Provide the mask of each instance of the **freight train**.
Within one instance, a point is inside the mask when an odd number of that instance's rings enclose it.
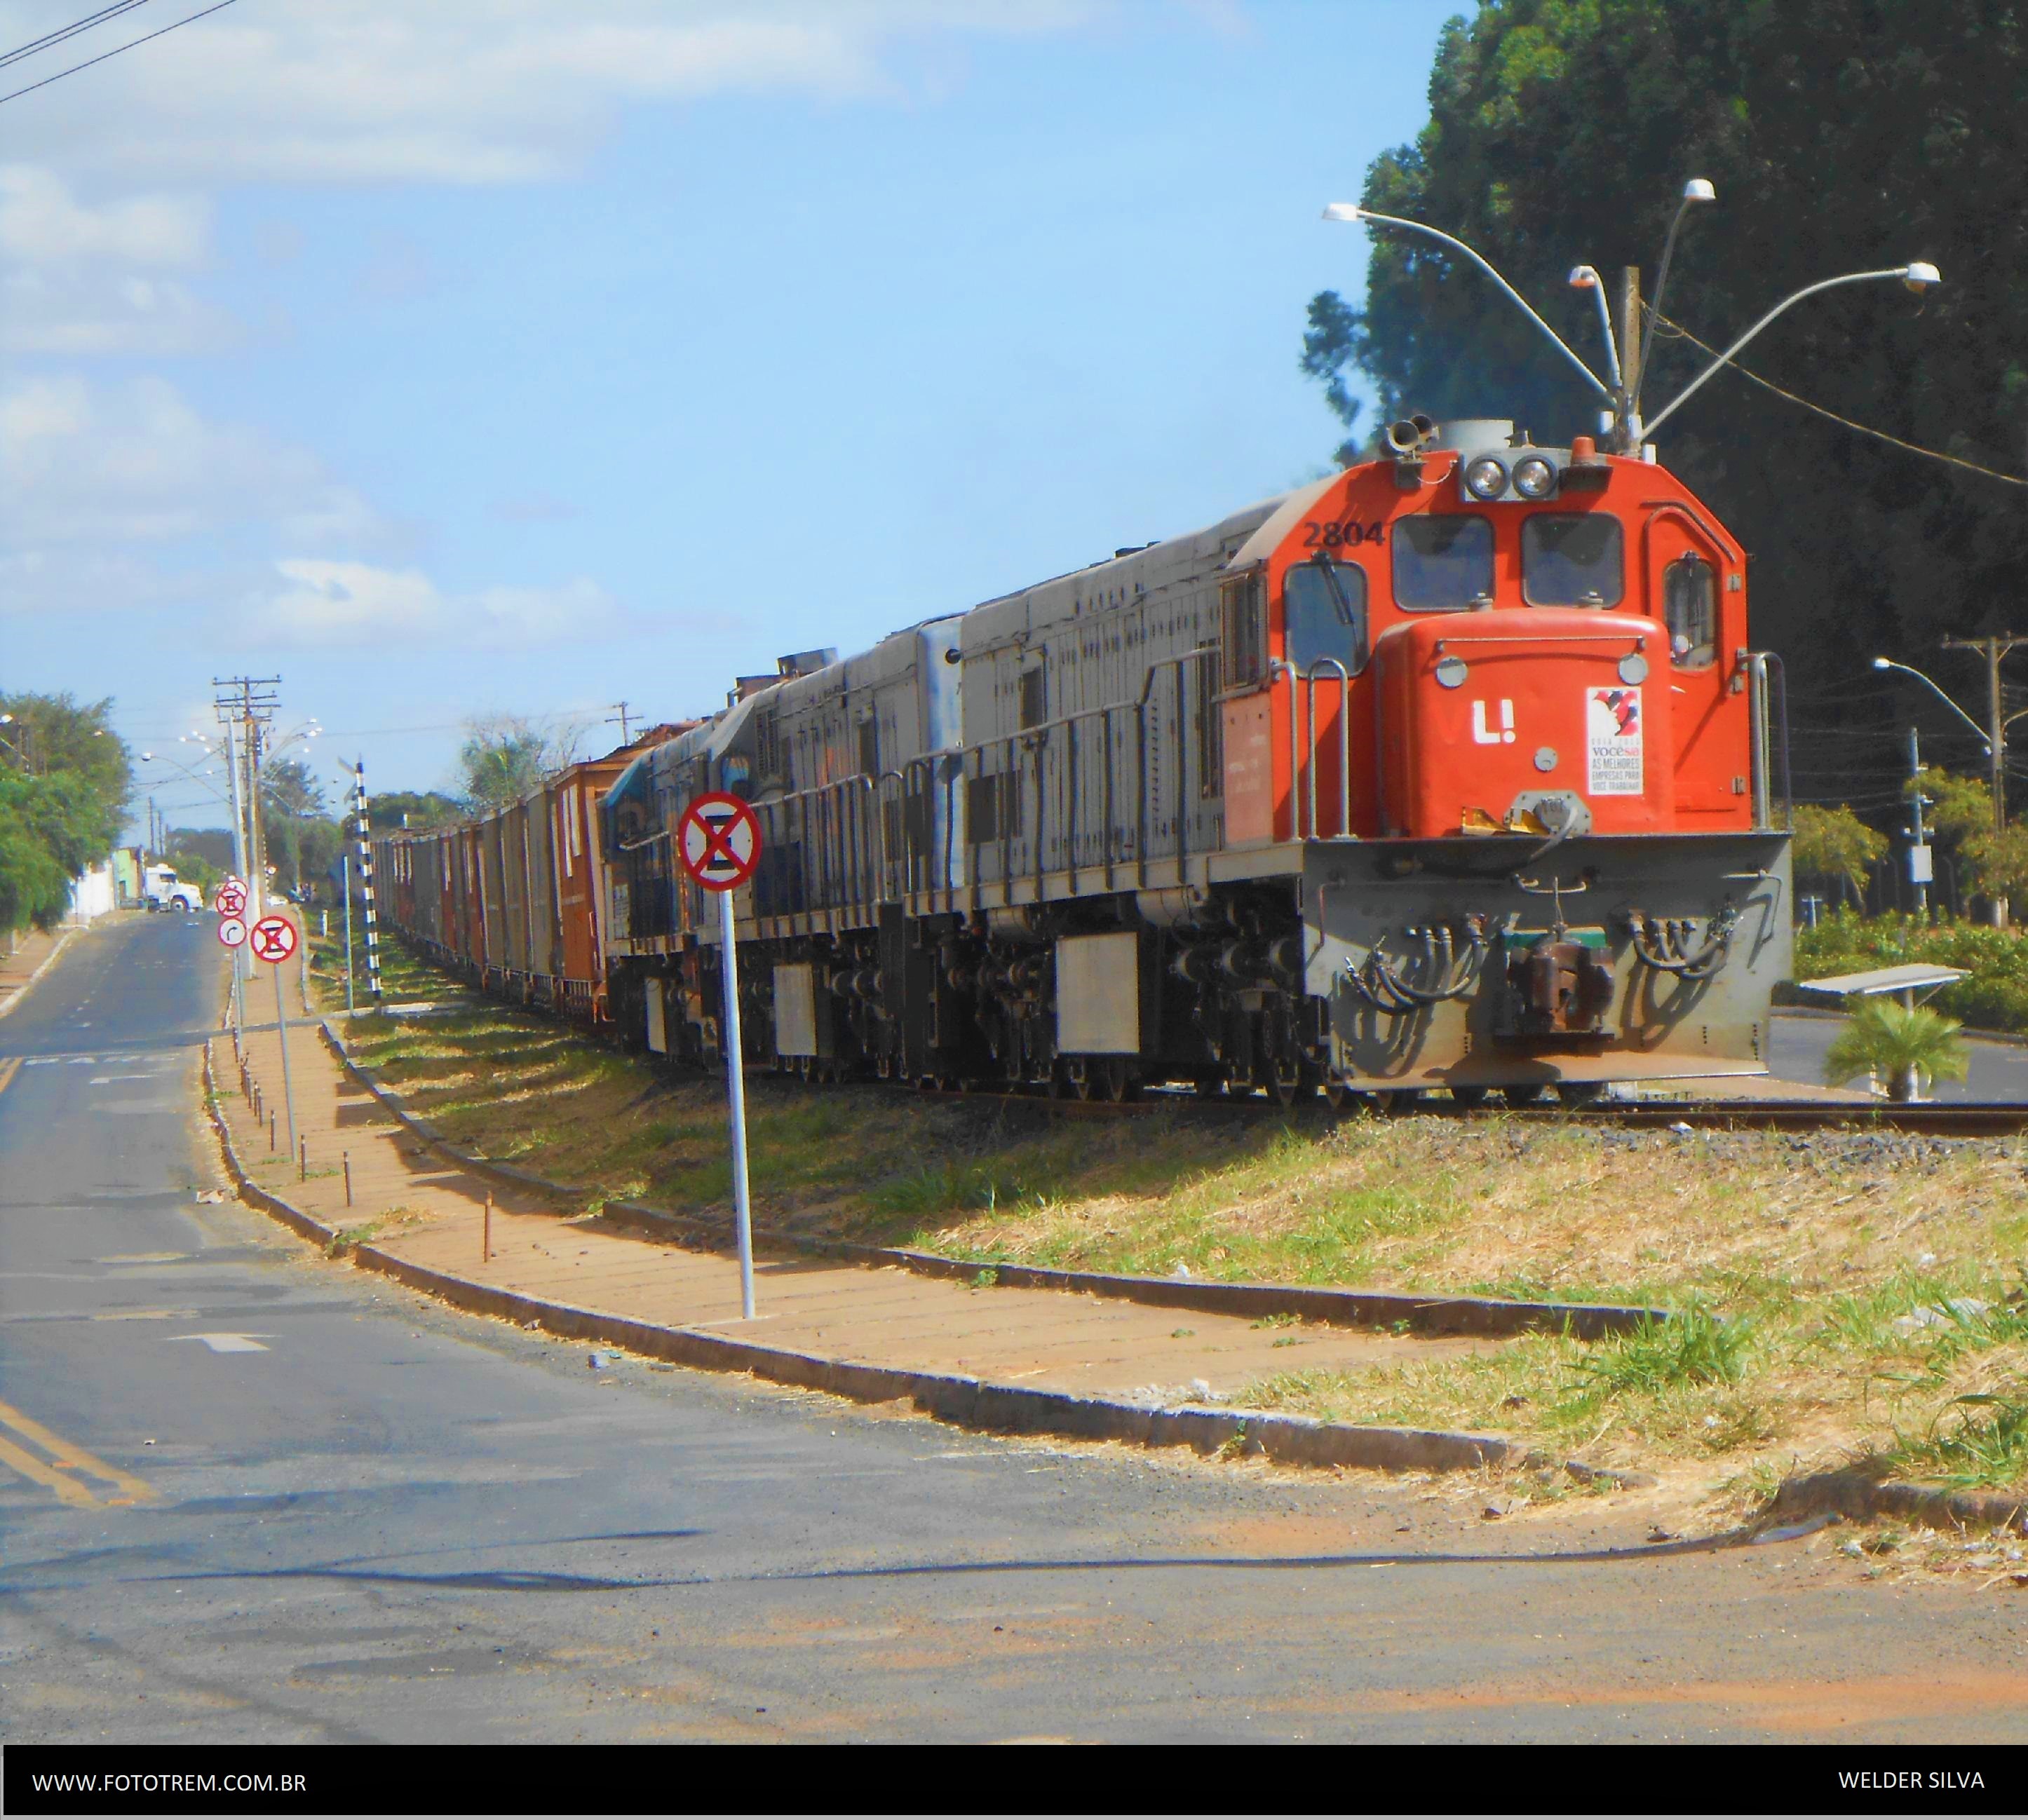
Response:
[[[675,1061],[705,1064],[720,1052],[717,919],[672,854],[675,823],[695,794],[728,790],[754,805],[766,842],[759,872],[737,895],[741,1004],[750,1060],[815,1080],[856,1076],[1119,1100],[1149,1085],[1391,1102],[1440,1088],[1460,1101],[1591,1098],[1608,1083],[1764,1072],[1771,987],[1792,971],[1778,668],[1749,643],[1745,552],[1689,487],[1650,458],[1535,444],[1506,421],[1411,420],[1388,432],[1388,453],[1211,524],[894,634],[860,655],[806,652],[740,684],[720,712],[565,774],[527,802],[464,828],[379,841],[387,920],[494,989],[554,1004]]]

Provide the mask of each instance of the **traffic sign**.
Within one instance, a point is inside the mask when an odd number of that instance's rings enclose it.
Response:
[[[277,966],[288,960],[295,952],[298,944],[297,933],[292,923],[279,914],[263,916],[251,927],[250,944],[256,958]]]
[[[677,828],[677,853],[687,876],[703,889],[727,893],[748,882],[757,866],[761,850],[761,834],[757,819],[748,804],[727,793],[712,791],[694,798],[683,812]]]
[[[220,943],[230,949],[237,949],[246,941],[248,932],[246,925],[242,919],[235,913],[222,916],[218,926],[217,938]]]
[[[215,896],[213,906],[224,916],[239,916],[246,908],[247,895],[245,886],[236,879],[229,879],[222,882]]]

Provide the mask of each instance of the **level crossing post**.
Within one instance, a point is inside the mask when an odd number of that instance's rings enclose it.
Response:
[[[351,882],[351,855],[346,853],[342,856],[343,867],[343,914],[346,950],[346,1001],[348,1016],[355,1011]]]

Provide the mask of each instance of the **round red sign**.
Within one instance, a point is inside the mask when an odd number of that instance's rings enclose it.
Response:
[[[257,958],[276,965],[287,960],[295,952],[298,944],[298,934],[292,923],[279,915],[265,916],[253,925],[250,934],[250,944]]]
[[[730,891],[749,882],[758,864],[761,849],[761,834],[757,819],[750,806],[730,793],[714,791],[694,798],[680,818],[676,832],[676,851],[687,876],[706,890]]]

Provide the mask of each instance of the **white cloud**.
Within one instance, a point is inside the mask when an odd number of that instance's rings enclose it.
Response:
[[[603,590],[583,578],[554,588],[496,586],[462,594],[447,594],[420,570],[391,570],[359,562],[296,558],[274,564],[284,585],[260,593],[246,603],[239,626],[242,635],[266,646],[332,646],[383,639],[403,646],[457,642],[480,650],[554,642],[568,638],[596,637],[616,623],[615,605]]]
[[[137,195],[96,208],[80,204],[70,188],[52,171],[25,165],[0,165],[0,253],[24,263],[41,264],[107,259],[150,268],[187,267],[200,264],[209,253],[211,220],[210,205],[201,197],[164,194]]]
[[[210,250],[211,210],[206,200],[183,194],[145,194],[96,206],[80,202],[72,189],[50,170],[24,165],[0,165],[0,350],[13,354],[162,356],[214,350],[242,339],[242,331],[231,316],[202,300],[174,272],[204,264]]]
[[[359,540],[387,535],[387,527],[358,493],[334,479],[313,452],[248,426],[215,424],[202,417],[172,383],[156,377],[99,387],[74,375],[28,379],[0,396],[0,537],[24,557],[57,545],[161,542],[256,523],[272,527],[291,542]]]
[[[894,67],[897,50],[918,43],[1058,32],[1119,9],[1114,0],[433,0],[420,7],[409,0],[267,0],[222,13],[13,105],[46,157],[129,177],[254,180],[510,182],[553,176],[577,164],[627,105],[681,102],[723,91],[793,91],[834,100],[905,93]],[[61,23],[70,1],[0,6],[10,42]]]

